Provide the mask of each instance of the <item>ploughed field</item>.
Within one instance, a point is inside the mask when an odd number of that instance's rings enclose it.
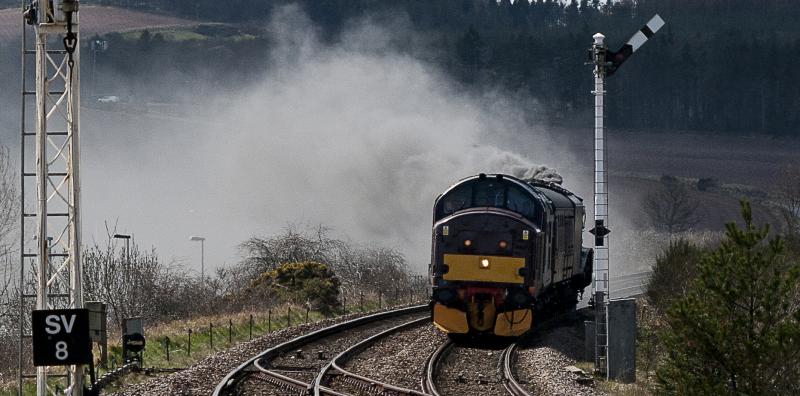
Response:
[[[700,178],[712,178],[716,185],[703,191],[694,188],[689,191],[699,202],[701,221],[696,228],[703,230],[721,230],[724,223],[739,218],[739,199],[746,198],[753,202],[756,221],[776,223],[780,220],[772,205],[781,168],[789,163],[800,164],[800,139],[789,137],[749,136],[679,131],[623,131],[608,129],[606,133],[607,143],[607,169],[609,173],[609,201],[612,227],[639,228],[645,226],[641,202],[647,194],[661,187],[660,178],[665,175],[676,177],[694,185]],[[547,128],[547,138],[516,136],[509,149],[525,154],[526,149],[534,153],[543,152],[538,146],[547,143],[546,158],[531,160],[554,167],[565,177],[564,186],[583,197],[587,205],[587,219],[592,217],[593,131],[591,124],[584,129]]]
[[[81,5],[80,10],[81,36],[90,37],[96,34],[104,34],[112,32],[121,32],[146,29],[159,29],[194,26],[199,22],[180,18],[112,7]],[[20,37],[22,19],[20,7],[0,10],[0,38],[4,41],[15,40]]]

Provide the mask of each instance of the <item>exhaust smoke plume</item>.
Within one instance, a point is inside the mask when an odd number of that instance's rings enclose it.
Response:
[[[212,98],[201,113],[187,118],[104,114],[86,121],[85,160],[86,232],[102,239],[103,220],[119,218],[119,224],[135,233],[141,244],[157,246],[164,255],[199,262],[199,248],[188,241],[189,234],[206,236],[206,269],[238,260],[236,245],[252,235],[264,235],[281,230],[289,222],[328,225],[337,236],[395,246],[405,253],[413,268],[423,270],[429,259],[432,202],[440,192],[460,178],[481,172],[502,172],[524,177],[541,177],[560,182],[558,174],[533,162],[558,165],[569,158],[548,158],[546,135],[523,120],[524,109],[513,109],[459,92],[442,72],[411,57],[382,46],[392,36],[375,26],[360,26],[333,48],[319,44],[306,18],[291,7],[279,13],[271,27],[279,42],[266,66],[264,78],[234,96]],[[501,149],[503,136],[520,133],[539,141],[540,152],[513,153]]]

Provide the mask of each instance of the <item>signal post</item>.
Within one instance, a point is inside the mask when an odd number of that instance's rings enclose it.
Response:
[[[648,23],[632,36],[624,46],[616,52],[609,51],[605,43],[605,36],[599,32],[593,36],[593,44],[591,48],[594,82],[594,138],[594,206],[595,226],[590,232],[595,236],[593,270],[594,274],[593,299],[595,309],[594,346],[595,370],[608,378],[611,373],[609,362],[609,334],[608,305],[610,297],[610,262],[608,234],[610,233],[609,222],[606,158],[605,126],[604,119],[605,79],[615,73],[620,66],[666,23],[656,14]]]

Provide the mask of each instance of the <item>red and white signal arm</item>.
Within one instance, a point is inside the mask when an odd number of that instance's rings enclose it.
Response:
[[[34,366],[56,366],[89,364],[92,359],[88,313],[88,309],[60,309],[56,310],[34,310],[32,319],[33,353]]]

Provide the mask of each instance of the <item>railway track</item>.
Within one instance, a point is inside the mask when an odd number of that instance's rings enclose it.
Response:
[[[513,366],[515,351],[518,347],[521,340],[513,342],[504,348],[497,349],[493,348],[485,349],[461,345],[449,340],[443,344],[431,355],[426,363],[424,376],[422,382],[422,388],[426,394],[437,396],[452,394],[501,394],[506,393],[516,396],[526,396],[530,395],[519,383],[515,377]],[[462,367],[457,366],[458,361],[470,363],[472,372],[468,372]],[[481,365],[476,370],[475,364]]]
[[[515,360],[517,355],[515,353],[518,346],[518,343],[513,343],[503,351],[500,360],[502,365],[503,377],[503,386],[508,392],[510,394],[514,396],[530,396],[530,392],[529,394],[518,381],[514,372],[514,368]]]
[[[398,332],[427,323],[431,320],[427,317],[412,320],[374,335],[354,345],[336,356],[317,376],[314,383],[314,396],[327,395],[408,395],[425,396],[426,394],[417,390],[396,386],[370,378],[356,374],[343,368],[347,360],[378,341]]]
[[[581,310],[563,314],[543,322],[526,335],[502,347],[497,346],[486,348],[477,348],[473,346],[463,346],[450,340],[444,343],[430,355],[425,365],[421,387],[425,393],[435,396],[454,394],[508,394],[514,396],[529,396],[538,392],[532,393],[529,386],[518,379],[515,367],[519,352],[529,347],[530,342],[538,337],[546,335],[548,331],[582,322],[585,311]],[[455,361],[467,362],[467,366],[448,368],[448,363],[452,366]]]
[[[646,289],[648,281],[652,275],[652,271],[647,271],[627,274],[611,278],[610,284],[611,292],[613,298],[621,298],[634,297],[642,294]]]
[[[427,314],[427,304],[366,316],[321,329],[293,339],[271,348],[246,362],[230,373],[220,382],[213,395],[251,394],[340,395],[360,396],[365,395],[401,395],[490,394],[531,395],[529,377],[522,375],[523,381],[518,380],[515,365],[520,351],[526,352],[531,339],[547,334],[547,330],[564,324],[565,314],[542,323],[526,336],[513,342],[500,342],[466,345],[447,340],[440,344],[428,357],[422,369],[416,369],[421,373],[420,390],[412,383],[401,384],[392,378],[379,380],[373,374],[380,371],[372,360],[360,357],[365,354],[374,356],[381,353],[383,349],[373,347],[376,343],[405,345],[396,350],[408,349],[410,344],[391,338],[413,339],[418,332],[427,331],[423,324],[430,320]],[[359,370],[347,367],[353,359],[361,362]],[[398,365],[391,351],[384,359]],[[324,351],[316,347],[333,344],[337,346]],[[428,342],[429,351],[439,343]],[[423,354],[412,366],[419,367]]]
[[[303,335],[273,347],[250,359],[225,376],[215,389],[212,395],[261,394],[278,393],[304,395],[312,393],[319,394],[340,394],[323,386],[323,379],[330,376],[347,378],[352,382],[365,382],[390,389],[391,385],[377,382],[346,372],[335,362],[341,362],[361,348],[378,339],[380,334],[391,334],[386,329],[397,331],[428,319],[427,313],[428,305],[420,305],[371,315],[344,322]],[[351,347],[348,338],[361,339],[365,340]],[[334,360],[329,360],[331,356],[335,356]],[[426,314],[420,319],[422,313]]]

